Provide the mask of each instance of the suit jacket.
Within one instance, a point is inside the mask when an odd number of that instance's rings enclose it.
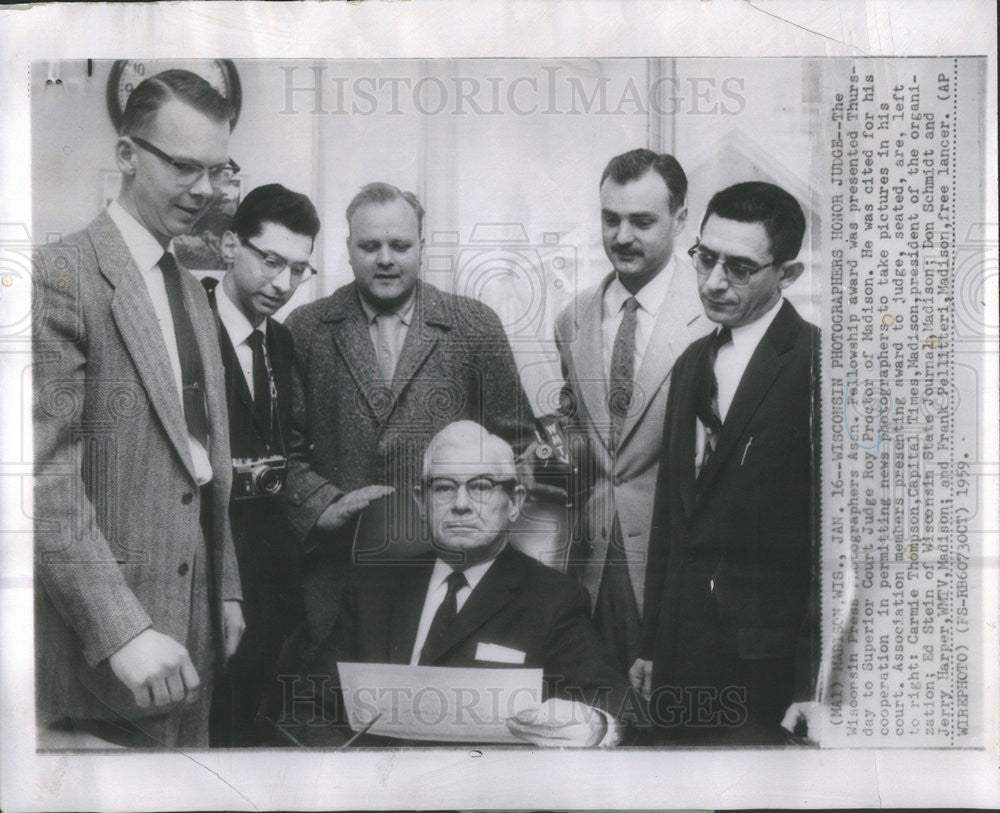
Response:
[[[227,511],[231,479],[223,368],[205,292],[190,273],[181,273],[182,288],[204,367],[213,482],[208,562],[202,550],[201,493],[195,479],[182,404],[147,288],[118,229],[105,211],[84,230],[37,252],[34,311],[34,390],[37,703],[43,720],[62,717],[101,718],[163,713],[161,709],[140,710],[111,670],[106,658],[149,626],[187,646],[204,682],[214,657],[222,665],[221,600],[242,597]],[[195,594],[200,610],[213,615],[216,651],[194,649],[189,637],[193,589],[208,569],[210,595]]]
[[[691,686],[722,679],[723,663],[755,672],[759,690],[767,684],[784,687],[778,705],[791,703],[796,667],[810,676],[813,639],[810,610],[814,588],[815,512],[813,439],[816,416],[819,333],[786,301],[756,348],[741,379],[711,457],[697,481],[694,474],[696,425],[694,396],[699,365],[708,345],[708,336],[693,343],[676,363],[667,406],[662,455],[650,541],[646,617],[643,630],[642,656],[654,660],[654,685]]]
[[[555,696],[576,700],[605,709],[615,716],[634,720],[640,709],[625,676],[607,663],[597,632],[590,620],[586,594],[575,580],[507,546],[466,600],[448,636],[427,656],[426,665],[439,666],[493,668],[515,667],[544,669],[544,699]],[[409,664],[435,558],[433,552],[404,563],[360,565],[353,572],[343,597],[333,634],[319,648],[306,675],[332,676],[335,682],[325,687],[337,691],[337,661]],[[496,644],[525,654],[523,664],[500,663],[476,659],[480,644]],[[327,718],[337,717],[337,707],[328,702],[334,696],[327,692],[322,711]],[[303,687],[299,685],[296,698],[300,697]]]
[[[512,444],[516,451],[532,439],[533,413],[522,387],[507,337],[495,313],[478,301],[444,293],[427,283],[418,283],[415,310],[390,387],[381,380],[369,329],[354,282],[325,298],[297,309],[286,322],[294,337],[293,406],[287,499],[289,517],[296,537],[313,556],[304,565],[306,607],[316,635],[321,638],[332,622],[349,561],[352,527],[326,540],[312,530],[323,510],[344,493],[369,484],[395,485],[403,507],[413,507],[408,493],[419,478],[423,453],[430,439],[445,426],[459,419],[473,419]]]
[[[675,360],[689,343],[709,330],[692,275],[677,267],[657,317],[640,369],[636,371],[633,395],[615,455],[609,449],[608,382],[603,360],[601,318],[604,292],[615,276],[611,272],[597,287],[582,294],[576,306],[564,310],[557,319],[555,333],[565,384],[565,408],[572,419],[572,432],[586,442],[573,444],[584,453],[578,465],[594,482],[580,516],[573,568],[595,602],[611,538],[614,516],[618,515],[627,557],[629,573],[640,613],[644,605],[645,561],[669,380]]]

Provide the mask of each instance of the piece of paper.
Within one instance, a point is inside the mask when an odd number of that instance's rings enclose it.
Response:
[[[505,720],[523,710],[540,704],[542,699],[542,669],[486,669],[343,662],[338,665],[345,705],[351,729],[359,731],[372,724],[367,733],[401,739],[462,743],[523,743],[508,731]]]

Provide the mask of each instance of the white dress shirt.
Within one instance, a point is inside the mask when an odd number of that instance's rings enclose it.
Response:
[[[410,664],[418,665],[423,647],[435,615],[447,595],[446,580],[453,570],[451,566],[437,558],[432,572],[421,615]],[[482,579],[493,564],[496,557],[466,568],[463,572],[468,585],[460,588],[456,594],[456,610],[460,611],[471,593]]]
[[[749,361],[767,330],[777,315],[783,302],[783,297],[779,297],[778,301],[764,314],[752,323],[731,329],[732,341],[719,349],[716,359],[714,369],[718,385],[718,402],[720,419],[724,422]],[[697,474],[703,457],[706,438],[705,428],[700,419],[696,419],[696,444],[695,457]]]
[[[666,266],[635,295],[639,306],[636,310],[636,325],[633,376],[637,375],[654,329],[659,311],[665,300],[670,283],[678,265],[672,256]],[[633,295],[622,284],[616,275],[604,291],[601,322],[604,370],[606,380],[610,378],[611,361],[615,339],[623,318],[625,301]]]
[[[138,268],[148,291],[165,345],[177,388],[178,400],[183,406],[183,380],[173,320],[162,272],[158,262],[165,251],[152,234],[115,200],[109,204],[107,212],[118,229]],[[204,485],[212,480],[213,474],[207,449],[188,432],[188,442],[198,485]]]
[[[218,312],[220,320],[227,333],[234,348],[240,367],[244,374],[251,397],[255,397],[253,369],[253,351],[249,341],[255,329],[247,318],[232,301],[221,283],[215,289]],[[263,334],[266,342],[267,328],[267,322],[265,318],[257,329]]]

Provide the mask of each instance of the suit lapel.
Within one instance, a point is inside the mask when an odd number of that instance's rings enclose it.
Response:
[[[603,360],[603,340],[601,323],[602,317],[603,296],[608,284],[615,278],[613,271],[599,285],[581,315],[578,325],[577,337],[569,345],[576,373],[576,384],[581,398],[593,425],[595,432],[607,447],[610,419],[607,404],[608,382]]]
[[[158,416],[168,437],[193,478],[195,473],[188,443],[186,423],[176,382],[163,337],[147,287],[120,233],[108,214],[104,211],[89,228],[101,272],[115,289],[111,310],[124,344],[130,355],[149,398],[150,403]]]
[[[698,491],[703,492],[708,488],[733,450],[736,443],[777,377],[783,365],[782,355],[790,348],[801,319],[787,300],[757,346],[741,378],[721,431],[716,449],[713,453],[698,483]]]
[[[385,400],[385,391],[365,315],[359,300],[356,285],[352,283],[334,294],[331,299],[330,307],[324,319],[333,323],[332,340],[345,363],[358,391],[365,397],[371,414],[383,420],[388,416]]]
[[[632,400],[623,425],[619,449],[621,451],[670,373],[677,358],[705,326],[707,320],[699,303],[693,302],[684,290],[685,283],[690,284],[690,279],[683,276],[680,268],[675,267],[665,298],[661,306],[639,370],[635,378]]]
[[[448,632],[437,644],[426,651],[426,663],[434,664],[471,635],[514,598],[520,587],[521,562],[507,545],[469,596]]]
[[[400,397],[417,373],[438,342],[440,327],[451,325],[450,319],[440,298],[434,290],[418,283],[415,306],[410,326],[407,332],[393,378],[392,387],[394,398],[394,406],[399,403]]]
[[[227,378],[227,393],[238,398],[246,410],[248,414],[252,414],[253,401],[230,336],[220,318],[216,299],[217,293],[216,287],[208,290],[209,303],[214,315],[222,358]]]
[[[689,357],[690,361],[684,369],[675,371],[670,386],[677,389],[677,395],[674,402],[677,406],[676,414],[670,417],[671,423],[670,430],[675,440],[669,448],[674,458],[667,462],[674,474],[672,481],[677,483],[681,500],[688,517],[694,511],[696,499],[695,480],[695,453],[696,419],[694,403],[695,378],[707,345],[707,338],[700,340],[701,348]],[[676,452],[672,449],[676,443]]]
[[[422,557],[423,561],[419,565],[407,564],[399,565],[399,574],[393,596],[384,598],[391,602],[390,621],[388,628],[388,662],[409,664],[411,659],[424,603],[435,560],[432,555]]]

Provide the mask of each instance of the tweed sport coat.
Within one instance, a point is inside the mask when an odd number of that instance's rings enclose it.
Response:
[[[630,577],[639,611],[643,611],[646,556],[668,388],[674,362],[688,344],[711,329],[697,294],[694,276],[678,266],[674,272],[635,380],[632,400],[622,428],[619,445],[613,454],[609,447],[608,377],[604,367],[601,323],[604,292],[615,276],[612,271],[598,286],[583,293],[575,306],[562,311],[555,324],[555,337],[560,356],[573,432],[584,442],[575,444],[586,456],[576,463],[593,481],[587,501],[582,507],[570,566],[587,589],[593,603],[597,597],[616,514],[620,522]]]
[[[201,285],[187,271],[181,274],[183,293],[203,360],[214,487],[212,491],[210,561],[196,555],[202,544],[200,493],[188,444],[185,417],[165,346],[147,288],[124,241],[107,212],[102,212],[85,230],[37,251],[33,316],[35,484],[35,600],[37,701],[40,719],[137,717],[163,713],[159,708],[140,709],[109,667],[108,657],[149,626],[188,647],[196,668],[222,662],[221,601],[242,598],[228,516],[231,471],[223,370],[211,312]],[[188,639],[194,579],[209,568],[215,645],[208,651],[191,651]],[[200,600],[207,612],[209,595]]]
[[[391,383],[381,378],[370,333],[355,282],[342,287],[328,297],[299,308],[285,321],[293,334],[296,361],[293,373],[293,415],[290,436],[287,492],[288,514],[297,538],[313,556],[303,563],[306,601],[313,633],[322,638],[332,621],[348,567],[353,525],[329,537],[312,530],[323,511],[344,493],[371,484],[395,485],[402,505],[410,506],[409,493],[419,478],[423,452],[433,436],[451,422],[470,418],[511,443],[517,453],[533,439],[533,412],[520,380],[508,340],[496,314],[488,306],[468,298],[444,293],[428,283],[417,282],[415,311]]]

